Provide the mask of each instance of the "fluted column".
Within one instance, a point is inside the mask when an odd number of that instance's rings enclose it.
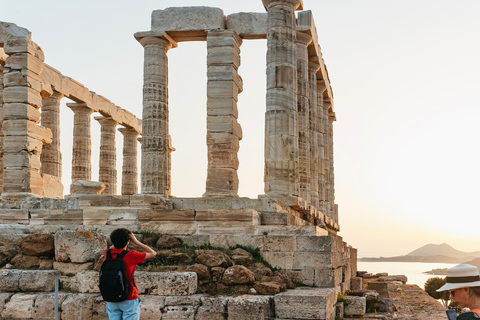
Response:
[[[297,95],[298,129],[298,147],[299,153],[298,170],[299,196],[306,201],[311,204],[310,185],[310,133],[309,114],[310,110],[309,99],[308,55],[307,46],[312,41],[312,36],[303,32],[296,32],[296,39],[297,73]]]
[[[328,198],[330,209],[329,217],[334,220],[332,221],[338,222],[338,218],[336,216],[335,194],[334,175],[334,150],[333,127],[333,123],[336,119],[335,113],[330,109],[328,111],[328,125],[327,129],[328,135],[328,157],[329,161],[328,163],[329,167],[328,174],[328,189],[329,193]]]
[[[317,80],[317,135],[318,155],[319,153],[318,162],[318,184],[319,204],[318,209],[324,214],[326,214],[326,205],[327,201],[326,192],[325,163],[325,146],[324,133],[325,129],[324,112],[323,104],[324,104],[323,94],[326,89],[325,82],[324,80]]]
[[[1,63],[0,66],[0,193],[4,192],[3,191],[3,172],[4,168],[3,163],[4,144],[3,129],[3,104],[4,106],[3,99],[4,82],[3,78],[4,74],[3,69],[4,71],[4,67]]]
[[[139,134],[134,128],[123,127],[118,129],[123,135],[123,155],[122,178],[122,190],[121,188],[122,195],[130,195],[138,193],[137,154],[137,138]]]
[[[324,147],[323,166],[324,188],[325,195],[324,196],[324,214],[330,217],[331,207],[331,191],[330,178],[331,164],[330,153],[331,147],[330,143],[331,141],[329,135],[329,110],[331,103],[327,101],[323,101],[322,105],[323,109],[323,137]]]
[[[49,128],[52,132],[52,143],[43,147],[42,153],[40,159],[42,164],[41,173],[50,175],[61,178],[62,176],[62,156],[60,146],[60,102],[64,95],[55,91],[51,97],[42,100],[43,106],[42,105],[41,122],[42,126]]]
[[[117,187],[116,153],[116,146],[115,141],[116,133],[115,129],[118,123],[110,117],[99,116],[95,118],[101,126],[100,154],[99,155],[99,180],[105,184],[105,188],[101,194],[104,195],[115,195]]]
[[[44,193],[44,181],[40,173],[40,156],[43,146],[52,143],[52,135],[50,129],[38,125],[40,118],[40,109],[42,105],[41,84],[39,80],[44,68],[44,55],[39,46],[25,38],[12,36],[4,43],[4,51],[8,55],[6,59],[3,78],[4,82],[3,99],[3,123],[2,127],[4,136],[3,155],[3,197],[18,197],[35,196],[42,197]]]
[[[308,66],[309,100],[309,130],[310,152],[310,190],[311,204],[319,210],[319,171],[320,151],[318,143],[318,115],[317,92],[317,83],[316,74],[320,66],[318,61],[309,61]]]
[[[297,169],[298,157],[297,99],[297,76],[296,71],[297,63],[295,37],[296,29],[295,9],[300,5],[301,0],[262,0],[268,12],[267,25],[267,80],[265,134],[265,194],[298,195],[298,173]]]
[[[207,131],[208,165],[206,185],[206,191],[203,197],[238,197],[238,189],[239,183],[237,171],[239,164],[238,156],[239,142],[242,138],[242,130],[237,121],[238,115],[237,105],[238,95],[242,90],[242,80],[238,73],[238,69],[240,65],[240,47],[242,40],[235,32],[227,30],[208,31],[207,38]]]
[[[72,161],[71,184],[79,180],[91,180],[91,139],[90,128],[91,122],[90,115],[94,112],[84,103],[67,103],[67,106],[74,112]],[[74,193],[72,185],[69,192]]]
[[[159,194],[170,195],[171,189],[171,173],[170,156],[171,148],[169,140],[169,131],[168,124],[169,120],[168,103],[168,64],[167,51],[171,48],[175,41],[162,37],[146,36],[137,38],[144,48],[144,74],[143,97],[142,130],[143,140],[142,144],[141,183],[141,192],[145,194]]]

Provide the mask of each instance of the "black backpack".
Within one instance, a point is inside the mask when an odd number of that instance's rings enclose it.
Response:
[[[108,249],[105,260],[101,267],[99,275],[99,287],[104,301],[111,302],[120,302],[128,299],[130,288],[130,283],[126,277],[125,270],[125,264],[122,258],[128,253],[127,249],[118,254],[116,258],[112,258],[111,249]]]

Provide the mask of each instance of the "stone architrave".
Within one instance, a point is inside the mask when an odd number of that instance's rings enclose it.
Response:
[[[323,95],[326,89],[325,80],[317,80],[317,138],[319,158],[318,159],[318,185],[319,203],[318,210],[325,214],[326,212],[326,201],[325,166],[325,153],[324,130],[325,125],[324,118],[324,113],[323,104],[324,102]]]
[[[72,184],[78,180],[91,180],[91,136],[90,129],[91,121],[90,116],[94,111],[84,103],[67,103],[67,105],[74,113],[73,143],[72,154],[72,173],[71,178]],[[75,189],[71,186],[69,191],[73,194]]]
[[[3,191],[3,172],[4,168],[3,163],[3,151],[4,143],[3,128],[2,130],[3,124],[3,96],[4,84],[3,80],[4,72],[4,67],[1,63],[0,66],[0,193],[4,192]]]
[[[297,170],[298,158],[297,100],[297,63],[295,39],[296,35],[296,24],[295,11],[297,7],[301,6],[301,0],[262,0],[268,12],[267,25],[267,80],[265,134],[265,175],[264,179],[265,185],[264,190],[266,194],[279,195],[298,195],[298,174]]]
[[[4,115],[3,124],[4,145],[3,164],[4,168],[3,183],[3,196],[13,197],[36,196],[42,197],[44,192],[43,179],[40,173],[40,157],[42,146],[51,143],[52,137],[50,130],[38,125],[39,117],[38,109],[42,106],[41,85],[40,77],[44,66],[44,56],[40,47],[24,36],[10,35],[4,45],[4,50],[8,57],[6,58],[3,79],[4,83],[3,98],[3,111]]]
[[[41,122],[43,127],[49,128],[52,132],[52,143],[44,147],[40,159],[42,163],[41,173],[46,174],[61,178],[62,176],[62,156],[60,146],[60,101],[64,95],[58,92],[54,92],[53,95],[46,99],[43,99]]]
[[[122,178],[122,186],[121,191],[122,195],[130,195],[138,193],[137,154],[137,138],[139,135],[138,131],[128,127],[122,127],[117,130],[122,133],[123,137],[123,155]]]
[[[101,139],[100,144],[99,167],[99,180],[105,184],[105,188],[101,194],[104,195],[115,195],[117,188],[116,152],[116,146],[115,142],[116,132],[115,128],[118,124],[116,121],[109,117],[100,116],[95,118],[101,126]]]
[[[150,32],[138,33],[135,36],[144,48],[144,74],[143,97],[142,131],[142,137],[141,192],[145,194],[157,194],[170,195],[171,189],[170,155],[171,151],[169,131],[168,125],[169,121],[168,102],[168,63],[167,52],[172,46],[176,46],[176,42],[165,34],[162,36],[144,35]]]
[[[207,132],[208,164],[206,186],[206,191],[203,197],[238,197],[238,189],[239,183],[237,171],[239,164],[238,158],[239,142],[242,138],[242,130],[237,121],[238,115],[237,105],[238,95],[242,90],[242,80],[238,73],[240,62],[240,47],[242,40],[236,33],[230,30],[216,30],[207,32],[207,75],[208,79],[207,88]]]
[[[315,208],[319,209],[319,171],[320,151],[318,143],[318,114],[317,91],[317,83],[316,74],[320,67],[318,60],[310,60],[308,64],[309,100],[309,120],[310,156],[310,195],[311,203]]]
[[[312,36],[303,32],[297,32],[296,35],[297,45],[296,49],[297,61],[297,100],[298,148],[299,152],[298,171],[298,182],[299,190],[298,194],[301,198],[311,204],[311,197],[310,192],[311,188],[310,181],[310,132],[309,115],[310,109],[309,96],[309,82],[308,59],[308,54],[307,47],[312,40]]]

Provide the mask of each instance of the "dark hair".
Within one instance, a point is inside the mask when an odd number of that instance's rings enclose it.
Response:
[[[112,232],[110,236],[112,243],[116,249],[120,249],[125,247],[130,239],[130,237],[131,231],[127,229],[123,228],[120,228],[113,231]]]

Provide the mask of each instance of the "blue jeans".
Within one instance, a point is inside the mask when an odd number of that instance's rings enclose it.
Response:
[[[134,300],[127,300],[119,302],[106,302],[106,307],[109,319],[112,320],[140,320],[140,308],[139,304],[141,300],[139,298]]]

